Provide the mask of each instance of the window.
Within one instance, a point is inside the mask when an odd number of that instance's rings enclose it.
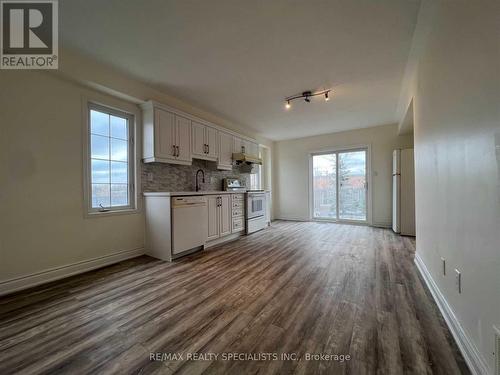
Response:
[[[358,221],[367,221],[368,217],[367,162],[367,149],[340,151],[312,155],[312,216],[316,219]]]
[[[90,103],[88,109],[87,176],[87,205],[89,213],[116,211],[135,208],[134,183],[134,156],[133,137],[134,119],[133,115]]]
[[[257,190],[261,189],[261,182],[262,166],[260,165],[254,165],[252,173],[250,175],[250,189],[253,190]]]

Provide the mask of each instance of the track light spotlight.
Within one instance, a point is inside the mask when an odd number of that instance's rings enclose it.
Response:
[[[311,101],[311,97],[312,97],[320,95],[324,95],[325,99],[325,101],[329,101],[329,92],[332,90],[325,90],[316,92],[309,91],[305,91],[300,94],[292,96],[285,98],[285,108],[290,110],[291,106],[291,101],[292,101],[299,98],[304,99],[305,102],[310,103]]]

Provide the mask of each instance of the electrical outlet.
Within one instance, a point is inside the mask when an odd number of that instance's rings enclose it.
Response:
[[[443,276],[446,276],[446,262],[445,258],[441,257],[442,265],[442,272]]]
[[[462,289],[461,278],[461,274],[459,270],[457,269],[455,269],[455,282],[458,293],[461,293]]]

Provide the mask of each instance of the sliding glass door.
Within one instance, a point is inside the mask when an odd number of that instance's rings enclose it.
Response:
[[[316,154],[312,156],[312,203],[313,207],[312,214],[314,219],[338,220],[347,221],[357,221],[362,222],[367,221],[367,149],[356,149],[358,150],[337,151],[329,153]]]

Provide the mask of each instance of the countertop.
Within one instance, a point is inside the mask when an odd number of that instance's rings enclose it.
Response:
[[[193,191],[184,191],[180,192],[144,192],[143,195],[146,196],[150,196],[157,197],[164,196],[168,197],[177,196],[188,196],[209,195],[233,194],[239,194],[246,193],[243,191],[240,192],[236,191],[197,191],[199,192]],[[263,192],[270,192],[267,190]]]
[[[245,192],[220,191],[183,191],[181,192],[144,192],[143,195],[146,196],[188,196],[209,195],[233,194],[240,194]]]

